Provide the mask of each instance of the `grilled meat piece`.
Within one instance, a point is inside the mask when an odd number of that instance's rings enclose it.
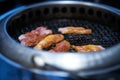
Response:
[[[90,29],[86,29],[82,27],[78,27],[68,26],[69,27],[60,28],[57,30],[63,34],[91,34],[92,32],[92,30]]]
[[[74,51],[81,52],[92,52],[99,51],[105,49],[101,46],[97,45],[93,45],[89,44],[90,45],[78,46],[72,45],[72,48],[76,50]]]
[[[41,26],[37,28],[36,29],[31,31],[32,32],[28,32],[19,36],[18,39],[20,40],[21,44],[25,45],[26,46],[34,46],[35,45],[40,41],[47,36],[47,35],[52,34],[52,30],[45,28],[47,27]]]
[[[34,48],[40,50],[45,49],[43,48],[47,48],[53,44],[57,43],[63,40],[64,38],[65,37],[61,34],[52,34],[54,35],[49,35],[39,42]]]
[[[50,52],[68,52],[70,48],[70,43],[67,41],[65,40],[57,44],[56,45],[53,49],[50,50]]]

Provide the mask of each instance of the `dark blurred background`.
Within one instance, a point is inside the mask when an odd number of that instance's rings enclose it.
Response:
[[[35,75],[24,70],[22,70],[11,65],[6,62],[0,58],[0,80],[36,80],[36,75]],[[25,5],[27,6],[28,5],[35,3],[47,1],[54,1],[52,0],[0,0],[0,16],[9,11],[18,7]],[[76,0],[79,1],[86,1],[95,3],[99,3],[109,5],[117,8],[120,9],[120,0]],[[111,73],[110,74],[106,76],[104,75],[102,75],[102,78],[97,77],[96,76],[97,80],[120,80],[120,76],[119,78],[120,72],[118,71]],[[57,80],[66,80],[64,79],[54,79]],[[41,79],[38,80],[45,80],[41,78]],[[114,76],[114,78],[112,77],[110,76]]]
[[[29,5],[35,3],[47,1],[56,1],[54,0],[0,0],[0,14],[2,14],[7,11],[22,5]],[[120,0],[76,0],[77,1],[86,1],[90,2],[99,3],[105,4],[116,7],[116,8],[120,8]],[[68,1],[70,0],[66,0]],[[74,0],[72,0],[74,1],[76,1]],[[59,0],[57,0],[57,1],[58,1]]]

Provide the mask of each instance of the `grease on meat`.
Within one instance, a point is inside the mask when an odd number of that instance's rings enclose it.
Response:
[[[41,26],[37,28],[36,29],[31,31],[32,32],[28,32],[19,36],[18,38],[22,45],[27,46],[34,46],[35,45],[40,41],[47,36],[47,35],[52,34],[52,30],[45,28],[47,27]]]
[[[64,38],[65,37],[61,34],[52,34],[54,35],[49,35],[39,42],[34,48],[40,50],[45,49],[43,48],[47,48],[53,44],[55,44],[63,40]]]
[[[92,52],[99,51],[104,49],[102,46],[98,45],[94,45],[88,44],[90,45],[78,46],[72,45],[72,48],[76,50],[74,51],[81,52]]]
[[[90,29],[86,29],[83,27],[79,27],[67,26],[68,27],[60,28],[57,30],[63,34],[91,34],[92,32],[92,30]]]
[[[52,50],[51,48],[50,52],[68,52],[70,48],[70,43],[68,41],[64,40],[65,41],[61,41],[61,42],[56,44],[56,45]]]

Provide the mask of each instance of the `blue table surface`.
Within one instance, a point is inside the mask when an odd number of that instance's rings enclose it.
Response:
[[[31,74],[26,71],[22,70],[19,68],[13,66],[4,61],[5,60],[0,59],[0,80],[24,80],[22,79],[27,80],[31,80],[30,78],[31,76],[30,77]]]

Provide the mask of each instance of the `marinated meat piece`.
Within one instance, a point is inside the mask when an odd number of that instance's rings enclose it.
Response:
[[[92,52],[99,51],[105,49],[101,46],[97,45],[93,45],[89,44],[89,45],[80,46],[76,46],[72,45],[72,48],[76,50],[74,51],[81,52]]]
[[[67,41],[65,40],[57,44],[56,45],[53,49],[50,50],[50,52],[68,52],[70,48],[70,43]]]
[[[45,28],[47,27],[42,26],[37,28],[36,29],[31,31],[32,32],[28,32],[19,36],[18,39],[20,40],[21,44],[22,44],[26,46],[34,46],[35,45],[40,41],[47,36],[47,35],[52,34],[52,30]]]
[[[54,35],[49,35],[39,42],[34,48],[40,50],[45,49],[43,48],[47,48],[53,44],[57,43],[63,40],[64,38],[65,37],[61,34],[52,34]]]
[[[60,28],[57,30],[63,34],[91,34],[92,32],[92,30],[90,29],[86,29],[82,27],[77,27],[67,26],[69,27]]]

